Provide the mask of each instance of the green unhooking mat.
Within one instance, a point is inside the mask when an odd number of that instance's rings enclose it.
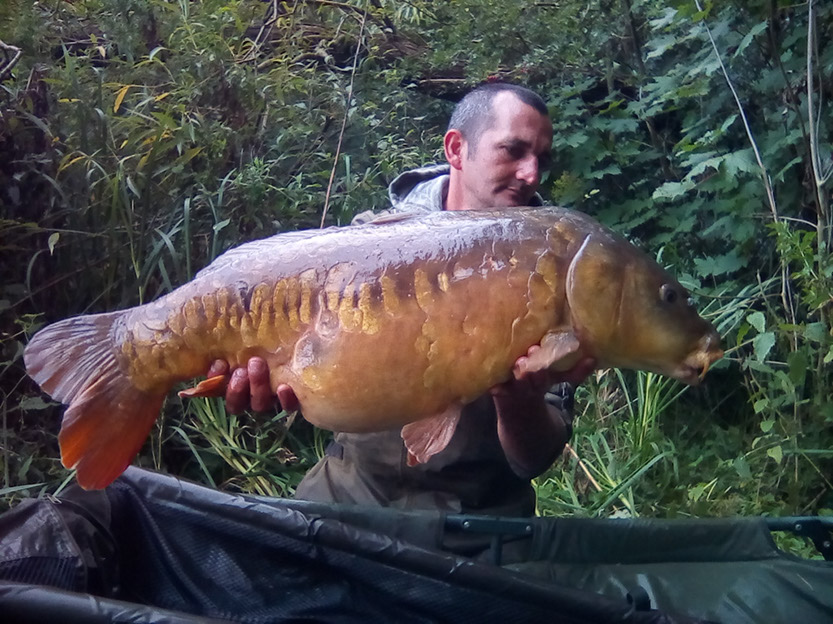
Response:
[[[0,516],[0,622],[124,622],[413,622],[498,623],[511,622],[677,624],[696,622],[833,622],[833,562],[797,559],[776,549],[764,519],[666,521],[650,520],[510,519],[331,505],[232,495],[131,467],[105,491],[85,492],[74,487],[59,498],[27,501]],[[808,534],[826,555],[831,555],[830,533],[821,519],[785,520],[783,528]]]

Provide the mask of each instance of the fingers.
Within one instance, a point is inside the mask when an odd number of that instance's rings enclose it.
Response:
[[[227,375],[229,371],[229,366],[226,360],[218,359],[213,362],[210,367],[206,375],[207,379],[208,378],[224,375],[222,376]]]
[[[265,412],[274,409],[277,398],[282,408],[288,411],[295,411],[299,409],[299,400],[288,384],[281,384],[277,390],[277,396],[272,393],[268,363],[262,357],[251,357],[244,367],[237,368],[231,373],[225,393],[226,409],[229,413],[237,414],[249,409],[259,412]],[[228,375],[229,369],[228,363],[223,360],[215,360],[208,371],[208,377]]]
[[[283,409],[289,412],[298,410],[300,406],[298,399],[294,392],[288,384],[280,384],[277,389],[277,395],[279,403]]]
[[[226,409],[229,413],[236,414],[243,412],[248,407],[250,402],[249,381],[249,377],[247,368],[241,367],[234,370],[231,376],[226,392]]]
[[[270,386],[269,372],[267,364],[261,357],[251,357],[247,364],[248,381],[252,410],[261,412],[270,410],[274,407],[275,399]]]
[[[573,385],[579,385],[594,371],[597,361],[591,357],[582,358],[568,370],[562,371],[547,369],[529,371],[528,356],[522,356],[516,361],[511,382],[521,384],[530,391],[539,391],[544,392],[557,383],[567,382]],[[531,347],[528,355],[532,355],[537,347]]]

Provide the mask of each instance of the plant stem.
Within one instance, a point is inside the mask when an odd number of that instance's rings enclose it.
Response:
[[[323,228],[328,210],[329,204],[335,173],[337,168],[345,131],[350,109],[350,104],[352,100],[354,80],[358,63],[358,56],[363,43],[366,20],[366,13],[362,13],[360,30],[352,67],[350,82],[348,88],[344,115],[342,125],[340,132],[335,155],[326,192],[324,206],[320,223],[320,227]]]
[[[762,160],[759,149],[753,135],[743,106],[722,59],[710,29],[704,19],[703,24],[710,41],[721,70],[738,108],[748,138],[756,158],[758,165],[761,170],[763,182],[766,190],[767,197],[772,215],[774,221],[778,219],[777,209],[773,190],[768,172]],[[704,12],[698,0],[694,0],[697,8],[700,13]]]

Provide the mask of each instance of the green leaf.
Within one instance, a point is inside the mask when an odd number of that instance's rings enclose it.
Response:
[[[117,94],[115,100],[113,109],[113,113],[117,113],[128,91],[133,85],[127,84],[122,87]]]
[[[756,359],[760,362],[764,362],[775,343],[775,334],[772,332],[766,332],[758,335],[752,341]]]
[[[780,464],[783,458],[783,452],[782,447],[780,445],[767,449],[767,455],[773,459]]]
[[[760,424],[760,429],[765,433],[769,433],[772,429],[774,425],[774,420],[770,419],[769,419],[762,421]]]
[[[809,365],[809,361],[804,350],[797,350],[789,353],[787,357],[788,369],[788,377],[794,386],[802,386],[806,378]]]
[[[742,364],[749,369],[763,373],[769,374],[773,374],[774,372],[773,368],[770,366],[754,359],[745,359]]]
[[[19,406],[22,411],[31,411],[44,409],[50,407],[52,404],[45,402],[41,397],[36,396],[32,397],[27,397],[20,401]]]
[[[751,329],[750,325],[744,322],[738,330],[738,334],[736,340],[736,345],[741,345],[744,339],[747,334]]]
[[[760,413],[769,407],[770,403],[769,399],[765,398],[755,401],[753,407],[756,414]]]
[[[815,322],[807,325],[804,329],[804,336],[807,340],[818,343],[824,343],[827,339],[829,335],[825,324],[821,322]]]
[[[160,51],[168,49],[163,46],[157,46],[149,53],[148,58],[149,60],[153,60],[153,59]]]
[[[731,115],[721,124],[720,129],[721,132],[725,132],[732,124],[737,118],[738,114],[735,113]]]
[[[648,42],[647,46],[650,50],[645,58],[650,59],[661,57],[665,52],[673,47],[678,43],[679,39],[676,34],[670,34],[654,39]]]
[[[55,247],[60,237],[60,232],[55,232],[50,235],[48,239],[48,248],[51,256],[52,254],[53,256]]]
[[[712,168],[716,170],[719,170],[721,164],[727,157],[723,155],[711,157],[704,160],[695,165],[684,178],[684,181],[692,181],[697,176],[705,172],[707,168]]]
[[[751,479],[752,475],[749,465],[745,458],[741,456],[734,460],[733,465],[739,476],[743,481]]]
[[[727,155],[723,161],[726,174],[733,177],[740,172],[751,173],[759,173],[760,169],[754,157],[754,154],[751,148],[746,149],[733,152]]]
[[[742,268],[745,264],[743,260],[739,257],[736,251],[733,250],[726,254],[718,256],[703,258],[698,258],[693,261],[699,275],[704,276],[717,276],[732,273]]]
[[[759,311],[755,311],[748,315],[746,319],[749,324],[753,326],[759,333],[763,333],[765,331],[766,321],[765,317],[763,313]]]
[[[743,52],[757,35],[767,28],[768,23],[766,20],[755,25],[743,38],[737,48],[733,56],[735,58],[742,54]]]
[[[652,195],[652,199],[657,200],[664,199],[673,200],[683,195],[693,188],[694,188],[694,184],[690,182],[667,182],[655,189]]]

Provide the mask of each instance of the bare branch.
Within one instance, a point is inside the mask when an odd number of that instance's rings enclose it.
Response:
[[[0,81],[4,80],[10,75],[13,68],[17,63],[22,55],[22,49],[9,45],[0,40],[0,50],[2,50],[5,60],[0,65]]]
[[[807,71],[806,79],[810,153],[818,211],[818,235],[820,246],[820,251],[823,251],[829,241],[829,234],[826,230],[829,223],[828,205],[827,200],[823,187],[829,179],[829,174],[824,174],[819,153],[817,122],[814,112],[814,76],[813,72],[814,46],[816,36],[814,28],[815,20],[814,8],[816,0],[809,0],[808,7],[807,58],[806,57]],[[821,114],[822,102],[819,101],[819,115]]]

